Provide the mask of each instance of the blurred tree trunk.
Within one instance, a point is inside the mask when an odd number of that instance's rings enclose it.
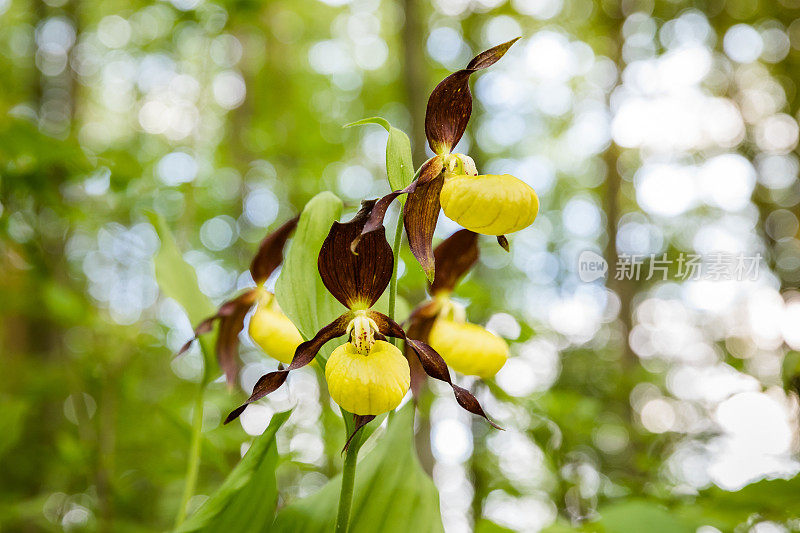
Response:
[[[606,215],[606,229],[607,241],[604,251],[604,258],[608,264],[607,287],[614,291],[620,299],[619,319],[622,327],[622,360],[623,368],[627,368],[636,363],[636,356],[631,349],[628,336],[632,328],[632,301],[635,291],[634,280],[616,279],[615,270],[619,257],[617,246],[617,234],[621,217],[623,213],[620,204],[621,191],[624,184],[619,170],[618,161],[620,154],[620,149],[611,137],[608,147],[602,155],[606,168],[605,193],[602,204]],[[609,90],[607,97],[607,106],[611,114],[611,97],[619,82],[624,67],[621,50],[622,46],[621,37],[622,25],[625,19],[621,12],[608,13],[609,6],[604,6],[605,10],[601,10],[603,21],[610,44],[605,54],[617,65],[618,73],[617,83]]]
[[[403,0],[403,6],[405,14],[405,22],[402,33],[403,53],[403,77],[407,106],[409,110],[411,121],[410,126],[411,132],[410,136],[415,164],[420,165],[426,158],[426,138],[424,132],[424,120],[427,101],[424,51],[425,43],[425,34],[419,0]]]

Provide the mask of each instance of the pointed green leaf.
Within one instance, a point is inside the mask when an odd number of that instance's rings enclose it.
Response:
[[[376,124],[384,127],[389,134],[386,151],[386,165],[388,181],[392,190],[399,190],[408,186],[413,179],[414,171],[410,141],[408,137],[403,131],[393,127],[389,122],[379,116],[360,120],[347,125],[345,127],[370,124]],[[406,199],[401,196],[401,203]]]
[[[409,403],[390,420],[387,432],[382,436],[374,449],[358,461],[349,533],[371,533],[378,531],[385,533],[437,533],[443,531],[439,509],[438,494],[432,480],[422,469],[415,452],[413,438],[414,407]],[[333,530],[336,518],[340,484],[340,475],[326,484],[319,492],[290,504],[279,512],[274,525],[274,531],[284,532],[327,533]]]
[[[159,251],[154,258],[155,276],[161,291],[165,295],[175,300],[185,311],[193,327],[217,311],[210,300],[199,288],[196,272],[193,267],[184,260],[180,250],[166,222],[162,216],[151,212],[148,217],[155,228],[161,243]],[[214,353],[214,335],[202,335],[199,340],[205,361],[204,374],[204,381],[209,381],[217,372],[218,366]]]
[[[292,321],[306,340],[313,338],[317,331],[347,310],[324,288],[318,271],[317,260],[321,246],[334,221],[339,219],[343,206],[342,201],[331,192],[322,192],[310,200],[302,211],[294,236],[285,255],[282,269],[276,284],[275,293],[281,309]],[[327,360],[330,351],[326,346],[319,352],[323,360]]]
[[[268,427],[263,434],[256,438],[245,455],[219,488],[178,530],[180,533],[232,531],[239,533],[254,533],[268,531],[274,518],[278,494],[275,473],[278,456],[275,441],[275,435],[283,423],[289,418],[289,411],[274,414]]]

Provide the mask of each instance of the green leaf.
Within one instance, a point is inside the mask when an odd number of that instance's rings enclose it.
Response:
[[[275,441],[276,432],[288,418],[291,412],[287,411],[275,414],[265,432],[256,438],[243,458],[226,479],[220,487],[177,531],[184,533],[189,532],[200,532],[235,531],[241,533],[268,531],[273,520],[278,494],[275,473],[278,457]]]
[[[681,510],[683,514],[700,516],[707,523],[719,528],[732,530],[737,524],[747,521],[751,515],[757,514],[767,519],[782,521],[800,517],[800,504],[798,498],[800,491],[800,475],[789,479],[766,479],[748,485],[737,491],[727,491],[717,487],[713,487],[701,492],[693,504],[687,504]]]
[[[696,532],[696,527],[686,522],[664,507],[656,503],[643,500],[630,500],[611,504],[601,509],[599,523],[605,533],[627,533],[645,531],[649,533],[692,533]]]
[[[173,299],[184,308],[193,327],[216,312],[215,307],[209,299],[199,288],[196,272],[193,267],[184,260],[179,248],[164,218],[156,213],[150,213],[149,217],[157,233],[161,243],[160,248],[154,259],[156,279],[163,294]],[[218,366],[214,353],[213,335],[203,335],[199,340],[205,363],[204,372],[204,382],[208,382],[216,372]]]
[[[419,464],[414,447],[413,434],[414,407],[409,403],[389,421],[388,429],[378,442],[375,448],[359,461],[356,471],[355,487],[349,529],[350,533],[405,533],[411,531],[418,533],[437,533],[443,531],[439,509],[439,497],[433,482]],[[336,518],[341,478],[337,476],[328,482],[319,492],[290,504],[278,513],[273,531],[283,532],[328,533],[333,530]]]
[[[319,329],[331,322],[346,310],[324,287],[318,271],[317,260],[321,246],[334,221],[339,219],[343,206],[342,201],[331,192],[321,192],[308,202],[302,212],[293,238],[286,253],[280,275],[276,283],[275,293],[280,306],[283,311],[298,328],[303,337],[307,340],[313,337]],[[330,349],[326,345],[319,353],[324,362],[330,354]]]
[[[388,181],[392,190],[402,189],[409,185],[413,179],[414,171],[410,140],[403,131],[393,127],[389,122],[379,116],[360,120],[347,125],[345,127],[370,124],[376,124],[384,127],[389,134],[386,151],[386,164]],[[405,201],[403,196],[400,201]]]

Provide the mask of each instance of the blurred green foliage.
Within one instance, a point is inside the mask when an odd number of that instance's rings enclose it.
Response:
[[[149,531],[170,529],[183,491],[198,383],[206,381],[197,495],[189,501],[190,529],[224,506],[225,491],[239,482],[278,505],[278,529],[314,522],[307,530],[327,529],[335,494],[345,427],[317,372],[308,372],[291,392],[264,407],[261,419],[292,407],[298,412],[277,431],[282,415],[273,415],[271,430],[220,423],[250,390],[227,390],[198,348],[176,361],[172,355],[190,337],[192,325],[249,281],[242,275],[261,237],[310,203],[327,205],[303,216],[300,229],[323,238],[330,219],[353,212],[359,200],[388,192],[385,172],[406,184],[412,165],[386,153],[386,136],[405,146],[407,131],[418,167],[425,155],[422,122],[426,95],[439,80],[485,46],[522,34],[515,61],[477,79],[475,112],[465,143],[480,168],[521,168],[545,185],[540,218],[508,256],[489,239],[481,241],[482,261],[457,290],[474,323],[512,317],[512,353],[555,354],[556,360],[528,359],[533,369],[554,368],[550,381],[521,371],[522,391],[498,383],[467,383],[509,430],[500,437],[480,421],[458,418],[434,385],[420,401],[415,448],[411,446],[407,408],[365,446],[352,524],[367,531],[378,516],[390,527],[458,531],[695,531],[702,525],[726,531],[798,530],[797,479],[758,479],[796,473],[798,348],[780,331],[772,345],[745,328],[727,332],[709,314],[685,312],[720,366],[786,407],[791,442],[774,472],[759,472],[738,493],[725,490],[674,465],[682,450],[712,446],[723,433],[715,417],[720,400],[676,398],[672,359],[640,356],[632,347],[648,301],[677,301],[684,286],[608,279],[608,304],[588,338],[558,327],[585,308],[548,319],[554,301],[580,292],[573,261],[576,246],[595,249],[614,264],[625,225],[636,223],[668,253],[691,252],[697,227],[751,225],[735,237],[765,255],[770,293],[787,305],[796,298],[799,264],[796,139],[787,149],[773,147],[768,118],[796,128],[799,41],[797,2],[710,1],[706,2],[550,0],[546,2],[319,0],[122,2],[0,0],[0,346],[0,531]],[[669,140],[623,146],[608,134],[636,62],[669,55],[668,36],[706,28],[694,43],[708,52],[709,69],[693,89],[731,104],[742,130],[733,142],[664,149]],[[742,211],[732,214],[708,201],[672,216],[646,209],[638,170],[658,157],[691,166],[728,151],[744,157],[757,176]],[[291,318],[334,316],[335,301],[323,303],[313,253],[293,248],[277,283],[278,298]],[[527,39],[546,34],[573,52],[574,72],[564,80],[536,70]],[[425,297],[425,278],[407,250],[401,254],[400,318]],[[754,30],[764,53],[750,61],[734,61],[725,43],[738,23]],[[576,235],[561,217],[576,198],[597,208],[596,228]],[[666,401],[681,420],[662,431],[643,423],[642,403]],[[250,344],[241,353],[252,374],[275,367]],[[384,117],[399,129],[342,127],[373,114]],[[768,162],[789,165],[786,185],[770,186]],[[292,310],[284,291],[309,293],[309,308]],[[595,106],[605,122],[595,130],[576,119]],[[449,427],[439,421],[454,419],[467,434],[457,441],[441,437]],[[249,443],[267,456],[258,466],[241,457]],[[762,311],[738,300],[727,318]],[[676,319],[661,306],[657,315],[662,332]],[[270,470],[255,489],[247,471]],[[688,121],[675,135],[689,139]],[[440,222],[443,238],[453,227]],[[425,473],[433,473],[441,496]]]

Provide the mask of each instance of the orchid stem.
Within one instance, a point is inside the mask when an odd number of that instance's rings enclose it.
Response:
[[[359,429],[359,434],[355,435],[346,452],[344,461],[339,502],[335,533],[347,533],[349,525],[350,512],[352,502],[357,461],[357,457],[360,447],[360,441],[361,437]]]
[[[206,387],[205,379],[198,386],[193,412],[193,416],[191,437],[185,482],[183,494],[175,523],[176,528],[182,524],[186,517],[188,509],[188,503],[194,493],[197,480],[201,455],[202,433],[204,402],[204,395]]]

